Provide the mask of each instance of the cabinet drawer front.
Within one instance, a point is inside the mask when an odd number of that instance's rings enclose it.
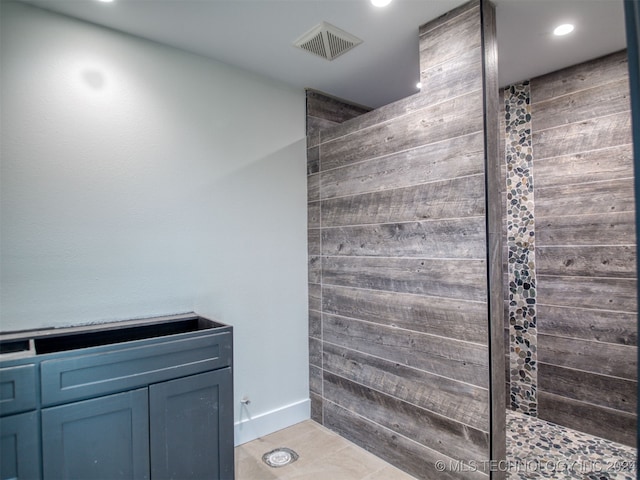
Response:
[[[37,372],[35,364],[3,368],[0,369],[0,415],[4,415],[32,410],[36,408],[36,376]]]
[[[232,338],[230,333],[215,334],[170,341],[164,341],[137,347],[125,347],[121,344],[114,346],[113,351],[104,351],[98,354],[83,355],[43,361],[41,365],[41,386],[43,407],[73,400],[84,399],[143,386],[153,383],[215,369],[230,365],[232,354]]]

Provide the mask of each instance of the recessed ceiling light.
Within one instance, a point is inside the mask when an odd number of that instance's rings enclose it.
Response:
[[[570,24],[562,24],[555,28],[553,32],[555,36],[561,36],[566,35],[570,33],[574,30],[574,25]]]
[[[392,0],[371,0],[371,2],[374,6],[379,7],[384,7],[390,4]]]
[[[111,3],[115,1],[113,0],[98,0],[99,2],[106,3]]]

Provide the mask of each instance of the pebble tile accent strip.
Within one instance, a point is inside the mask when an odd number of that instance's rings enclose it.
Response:
[[[533,166],[532,132],[529,82],[527,81],[504,89],[506,125],[505,148],[506,170],[508,273],[509,282],[510,390],[511,409],[537,417],[537,355],[535,254],[534,250],[535,240]]]
[[[507,414],[507,469],[507,480],[522,480],[546,478],[559,479],[600,480],[610,479],[625,480],[635,480],[637,471],[637,452],[635,448],[615,443],[526,415],[510,410]]]

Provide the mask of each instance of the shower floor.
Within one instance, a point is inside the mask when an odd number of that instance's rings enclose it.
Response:
[[[636,480],[637,458],[636,449],[616,443],[519,413],[507,411],[507,456],[509,468],[507,478],[514,480],[519,479],[538,479],[542,478],[591,480],[615,479]]]

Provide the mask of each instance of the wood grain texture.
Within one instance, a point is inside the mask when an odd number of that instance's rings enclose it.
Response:
[[[483,156],[483,139],[481,134],[477,133],[450,139],[409,150],[400,152],[337,169],[321,172],[321,198],[325,199],[339,196],[352,195],[412,186],[429,182],[484,173]]]
[[[366,106],[358,105],[350,101],[331,96],[315,90],[307,89],[306,92],[307,116],[321,118],[336,123],[341,123],[366,113],[372,109]]]
[[[401,117],[354,132],[347,136],[323,143],[320,152],[320,165],[321,171],[339,167],[393,153],[459,136],[482,131],[482,100],[481,91],[474,91],[448,101],[421,109]]]
[[[313,337],[309,337],[309,357],[310,365],[313,365],[317,367],[322,368],[322,344],[321,340]]]
[[[452,298],[461,298],[473,301],[486,302],[486,271],[485,262],[481,260],[454,260],[370,257],[326,257],[323,263],[323,284],[391,291]]]
[[[319,171],[319,147],[315,146],[307,149],[307,173],[308,175],[320,172]]]
[[[325,371],[323,378],[324,398],[347,410],[400,434],[436,451],[443,451],[448,456],[459,460],[480,462],[488,458],[489,450],[488,434],[445,417],[343,378]]]
[[[463,11],[458,15],[439,25],[429,29],[421,35],[420,50],[420,68],[423,70],[464,54],[471,50],[481,46],[480,6],[473,5]]]
[[[321,339],[322,333],[321,312],[316,310],[309,310],[308,317],[309,315],[308,324],[309,332],[309,336],[314,337]]]
[[[544,392],[538,392],[539,403],[538,408],[540,418],[561,425],[630,446],[636,446],[636,438],[637,420],[635,415],[619,411],[596,406],[586,403]]]
[[[321,332],[315,308],[311,308],[309,332],[323,337],[320,346],[310,343],[311,367],[310,374],[312,415],[342,434],[365,440],[375,454],[383,453],[398,461],[399,467],[421,478],[488,478],[484,473],[464,471],[436,473],[434,460],[451,458],[486,460],[489,456],[489,356],[488,351],[487,258],[503,260],[486,250],[484,161],[485,157],[484,116],[482,84],[479,1],[473,1],[431,25],[447,23],[448,28],[423,29],[423,57],[436,59],[438,65],[421,68],[426,86],[421,93],[318,131],[320,158],[310,160],[307,168],[312,177],[319,168],[319,179],[309,177],[309,232],[311,304],[321,307]],[[312,365],[323,366],[322,398],[317,394],[319,369]],[[458,39],[463,45],[446,44],[448,37]],[[310,113],[338,120],[332,116],[310,109]]]
[[[422,85],[421,93],[430,99],[431,104],[439,103],[474,90],[482,89],[482,65],[481,48],[478,46],[438,64],[427,65],[420,73],[420,80]],[[453,77],[457,78],[455,82],[450,82]]]
[[[542,334],[564,337],[569,337],[623,345],[637,345],[637,315],[633,313],[608,311],[570,307],[554,306],[537,304],[537,324],[538,332]]]
[[[318,174],[307,175],[307,201],[310,202],[316,201],[320,199],[320,175]]]
[[[309,384],[310,392],[318,395],[322,395],[323,390],[322,389],[322,382],[323,370],[313,365],[309,365]]]
[[[314,202],[308,204],[307,210],[308,222],[308,229],[315,228],[320,228],[320,202]]]
[[[319,284],[321,283],[322,273],[322,261],[320,256],[308,256],[308,283],[312,283]]]
[[[321,255],[320,238],[321,230],[316,228],[307,230],[308,242],[308,255],[313,256]]]
[[[606,376],[580,370],[561,367],[544,363],[538,363],[538,390],[584,402],[630,413],[635,414],[637,406],[637,381],[621,379],[616,377]]]
[[[420,479],[457,480],[487,480],[489,476],[481,472],[455,471],[446,470],[442,472],[435,469],[435,462],[443,459],[448,467],[449,459],[446,455],[423,446],[393,431],[348,411],[329,401],[325,401],[324,412],[324,425],[349,440],[395,466]]]
[[[585,184],[557,186],[546,188],[535,188],[535,215],[541,217],[567,215],[587,215],[626,212],[634,211],[635,207],[633,200],[633,179],[621,179]]]
[[[483,217],[471,217],[463,219],[448,219],[432,221],[397,223],[348,227],[326,228],[322,230],[322,255],[369,256],[389,256],[443,258],[477,258],[485,249],[485,221]]]
[[[536,248],[536,270],[539,275],[557,275],[597,277],[636,278],[636,246],[575,246],[543,246]]]
[[[578,307],[629,312],[637,311],[637,283],[636,279],[619,278],[576,277],[564,276],[550,276],[537,274],[537,302],[542,304]]]
[[[488,388],[488,350],[486,346],[389,327],[327,314],[323,314],[323,337],[324,341],[403,364],[481,387]]]
[[[582,153],[569,154],[540,160],[534,158],[534,174],[535,188],[543,188],[566,185],[619,179],[628,179],[633,177],[633,153],[631,143]]]
[[[472,0],[444,13],[438,17],[420,26],[418,32],[420,43],[428,41],[429,36],[425,37],[429,32],[437,28],[441,27],[450,22],[456,22],[459,16],[464,14],[473,9],[477,9],[480,3],[479,0]]]
[[[542,363],[577,369],[589,372],[612,376],[635,381],[637,377],[637,370],[636,347],[604,343],[578,339],[538,334],[538,361]]]
[[[489,432],[489,397],[487,389],[479,387],[414,368],[403,365],[399,363],[335,345],[326,342],[323,354],[323,363],[325,370],[360,384],[377,390],[397,398],[468,425],[484,432]]]
[[[542,102],[549,99],[569,94],[578,91],[593,88],[628,76],[628,62],[626,49],[597,59],[532,79],[530,89],[532,102]]]
[[[536,246],[571,245],[581,246],[598,245],[634,245],[636,240],[635,231],[635,214],[630,212],[611,214],[572,216],[536,217]]]
[[[483,344],[487,344],[487,307],[485,303],[471,302],[461,299],[450,299],[439,297],[431,297],[390,292],[359,289],[326,285],[322,289],[322,307],[324,312],[336,315],[364,320],[388,326]]]
[[[308,284],[308,297],[309,309],[320,311],[322,310],[321,299],[321,284]]]
[[[630,116],[628,111],[617,114],[586,120],[541,131],[534,131],[532,142],[536,158],[541,159],[565,155],[569,152],[576,153],[622,145],[630,143],[631,133]]]
[[[332,199],[322,201],[322,227],[402,222],[447,218],[461,218],[475,216],[484,216],[484,182],[483,175],[475,175],[447,180],[409,187]]]
[[[310,149],[316,147],[320,144],[320,133],[338,124],[334,122],[325,119],[309,116],[306,117],[307,123],[306,131],[307,133],[307,148]]]
[[[598,85],[588,89],[569,93],[560,97],[553,97],[546,101],[537,101],[533,99],[531,107],[531,114],[535,121],[535,129],[541,130],[613,114],[630,111],[629,88],[628,79],[623,77],[618,79],[614,79],[610,82],[603,85]]]
[[[406,98],[378,108],[360,116],[322,131],[321,142],[325,143],[375,125],[386,122],[407,114],[430,104],[424,96],[418,93]]]
[[[318,423],[323,424],[323,400],[321,396],[310,391],[310,416],[312,420]]]

